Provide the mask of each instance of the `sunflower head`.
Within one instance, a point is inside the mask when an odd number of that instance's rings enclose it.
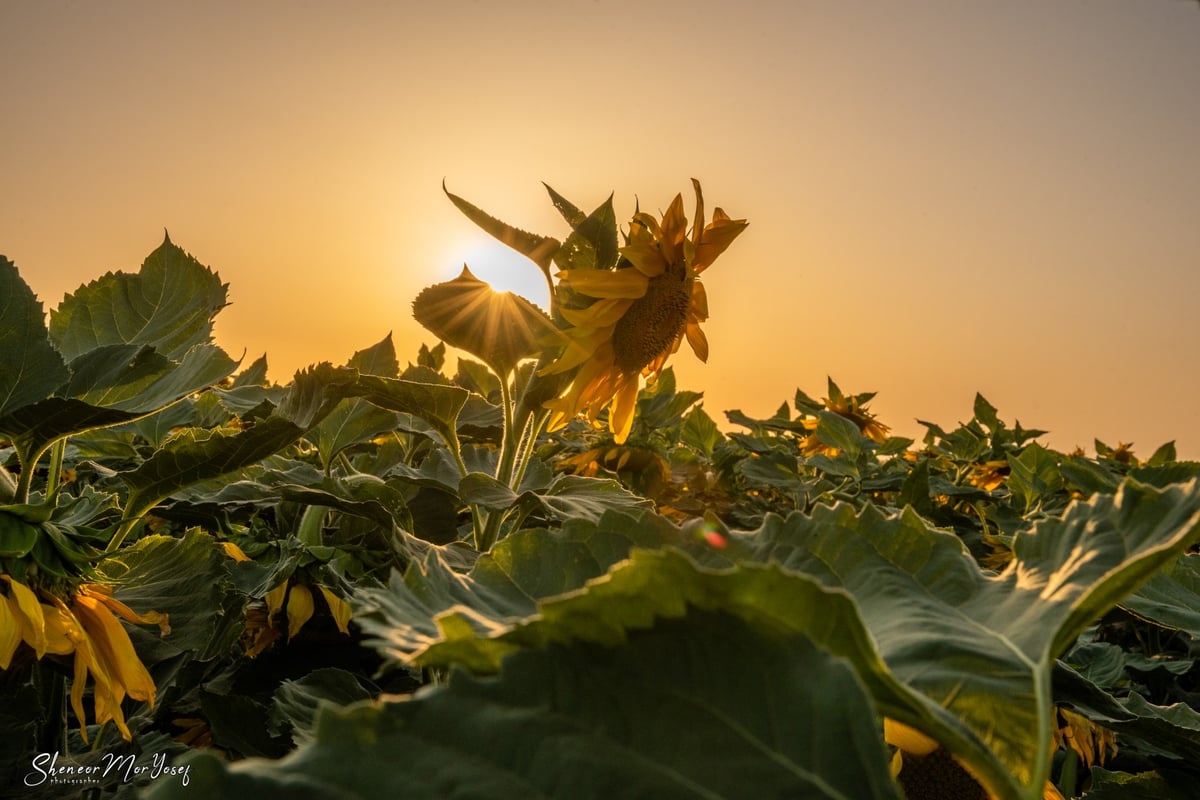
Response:
[[[657,375],[685,338],[700,360],[708,360],[708,342],[699,324],[708,319],[707,297],[699,277],[746,227],[746,220],[733,220],[718,207],[707,225],[704,220],[704,202],[699,182],[693,180],[696,202],[694,220],[689,231],[682,195],[677,195],[660,219],[639,211],[634,216],[615,270],[569,268],[558,273],[560,296],[571,298],[576,308],[563,304],[558,311],[567,325],[564,333],[567,343],[560,357],[542,369],[542,374],[575,374],[564,393],[546,404],[554,413],[550,428],[560,427],[577,414],[585,413],[594,423],[605,408],[609,410],[609,427],[618,443],[623,443],[630,432],[640,377]]]

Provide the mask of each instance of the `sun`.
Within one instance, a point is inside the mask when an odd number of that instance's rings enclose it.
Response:
[[[446,269],[460,270],[464,262],[476,277],[487,282],[498,292],[508,291],[521,296],[545,310],[549,309],[550,297],[545,277],[533,262],[492,238],[482,234],[482,236],[458,239],[448,254]]]

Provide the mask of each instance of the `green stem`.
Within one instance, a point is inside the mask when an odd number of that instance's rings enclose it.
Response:
[[[517,435],[515,428],[514,415],[515,411],[511,388],[506,377],[500,380],[503,421],[502,436],[500,450],[500,460],[494,478],[508,486],[511,477],[519,442],[514,439]]]
[[[121,545],[125,539],[135,526],[140,520],[141,516],[139,515],[123,520],[105,550],[106,553],[115,552]]]
[[[32,463],[21,462],[17,483],[13,499],[15,503],[22,504],[27,504],[32,484],[33,472],[36,465],[36,460],[31,460]]]
[[[65,456],[66,440],[64,436],[53,444],[50,450],[50,458],[49,471],[46,490],[46,502],[52,503],[61,485],[61,474]]]
[[[550,416],[550,411],[543,410],[530,419],[530,424],[523,442],[515,474],[512,481],[509,485],[515,492],[523,481],[538,440]]]

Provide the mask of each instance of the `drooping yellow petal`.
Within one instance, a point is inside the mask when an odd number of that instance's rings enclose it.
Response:
[[[681,246],[686,236],[687,222],[684,210],[682,194],[677,194],[664,214],[660,232],[660,247],[663,260],[670,265],[676,262],[682,257]]]
[[[114,682],[114,695],[120,694],[116,688],[118,684],[129,697],[147,702],[153,709],[156,691],[152,678],[137,655],[127,632],[107,606],[97,598],[81,593],[75,597],[74,609],[94,646],[97,662],[103,663]]]
[[[574,269],[561,272],[560,277],[574,291],[596,298],[614,298],[636,299],[644,296],[650,279],[637,269],[619,269],[614,271],[583,269]]]
[[[302,628],[305,623],[311,618],[314,612],[314,601],[310,590],[304,585],[296,585],[291,588],[287,601],[288,639],[292,639]]]
[[[77,643],[74,660],[74,668],[70,696],[71,706],[80,724],[81,737],[84,743],[88,743],[87,730],[87,719],[83,705],[83,698],[90,666],[94,659],[91,654],[91,647],[85,636],[83,640]]]
[[[66,655],[73,652],[81,636],[79,629],[79,622],[63,607],[42,604],[47,642],[47,653],[57,655]]]
[[[265,600],[267,607],[267,611],[268,623],[273,620],[277,613],[282,609],[284,601],[287,595],[288,585],[287,579],[267,593]]]
[[[629,298],[609,298],[597,301],[586,308],[580,309],[562,308],[558,311],[568,323],[576,328],[606,328],[616,324],[628,309],[631,303]]]
[[[13,601],[7,596],[0,596],[0,669],[7,670],[10,666],[12,657],[23,639],[23,628],[21,620],[18,616],[19,610],[14,610],[12,606]]]
[[[23,616],[23,639],[34,649],[38,659],[42,658],[46,651],[45,623],[41,606],[33,590],[6,575],[0,577],[9,584],[11,599],[15,600],[15,609]]]
[[[240,562],[252,560],[243,552],[239,546],[232,542],[224,541],[221,544],[226,553],[234,560]]]
[[[688,323],[685,330],[687,340],[698,358],[703,362],[707,361],[709,350],[706,336],[698,324]]]
[[[656,277],[664,272],[668,264],[654,239],[644,235],[632,238],[629,244],[619,249],[621,256],[627,260],[640,272],[648,278]]]
[[[703,284],[698,280],[694,280],[692,287],[691,304],[689,312],[689,320],[697,322],[702,322],[707,320],[709,316],[707,294]]]
[[[935,740],[905,724],[889,718],[884,718],[884,737],[886,742],[906,752],[916,755],[927,755],[937,749],[939,745]]]
[[[639,386],[638,376],[635,374],[624,381],[613,398],[610,410],[609,425],[617,444],[623,444],[628,438],[631,431]]]
[[[331,590],[324,586],[318,584],[318,588],[322,594],[328,606],[338,628],[341,633],[348,634],[348,623],[352,615],[352,610],[349,605],[341,598],[334,594]]]
[[[714,210],[713,222],[704,229],[693,255],[693,268],[697,273],[701,272],[713,263],[745,229],[749,225],[746,220],[732,220],[722,209],[718,208]]]
[[[143,625],[154,624],[160,628],[160,636],[170,635],[169,615],[153,611],[138,614],[113,596],[111,587],[100,584],[84,584],[79,587],[80,593],[90,595],[106,606],[114,613],[131,623]]]

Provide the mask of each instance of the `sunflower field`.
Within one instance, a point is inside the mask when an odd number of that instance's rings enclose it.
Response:
[[[678,387],[668,361],[684,344],[704,360],[709,308],[701,277],[748,226],[716,207],[709,217],[697,182],[690,219],[681,194],[659,216],[640,212],[619,226],[610,199],[588,213],[550,189],[565,226],[562,240],[516,229],[448,191],[451,203],[542,272],[553,297],[549,312],[463,273],[416,296],[412,313],[434,338],[402,366],[390,336],[335,364],[313,364],[284,386],[267,381],[266,357],[244,365],[213,343],[212,323],[228,299],[219,276],[166,238],[135,273],[111,272],[79,288],[48,313],[9,260],[0,257],[0,797],[308,800],[322,798],[1002,798],[1196,798],[1200,771],[1200,464],[1178,460],[1171,442],[1144,456],[1097,441],[1094,454],[1056,452],[978,395],[968,421],[949,428],[925,421],[922,441],[897,437],[870,411],[871,395],[828,385],[795,395],[764,420],[731,410],[714,420],[697,392]],[[447,345],[465,354],[447,369]]]

